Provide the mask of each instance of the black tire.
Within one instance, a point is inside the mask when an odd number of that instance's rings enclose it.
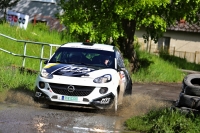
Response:
[[[127,86],[124,93],[124,96],[128,95],[132,95],[132,82],[130,82]]]
[[[176,106],[179,107],[186,107],[194,109],[200,109],[200,97],[195,96],[185,95],[184,93],[180,93],[179,99]]]
[[[47,104],[47,107],[50,109],[56,109],[58,107],[56,106],[51,104]]]
[[[198,112],[198,110],[189,108],[187,107],[172,107],[172,110],[177,111],[178,111],[184,114],[188,114]]]
[[[186,95],[196,96],[200,96],[200,85],[199,87],[197,86],[186,86],[184,92]]]
[[[187,86],[184,81],[184,80],[183,78],[182,85],[182,91],[180,92],[184,93],[184,91]]]
[[[196,104],[194,109],[199,110],[200,110],[200,97],[197,102],[196,100]]]
[[[200,89],[200,74],[188,74],[188,75],[184,77],[183,82],[183,87],[181,88],[185,89],[185,87],[189,86],[191,86],[189,87],[194,86]]]

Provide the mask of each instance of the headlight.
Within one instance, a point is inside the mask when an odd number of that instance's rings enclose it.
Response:
[[[42,69],[41,74],[40,72],[40,76],[48,79],[52,79],[53,77],[53,75],[52,75],[45,70],[47,69]]]
[[[107,75],[104,75],[100,77],[95,78],[93,81],[95,83],[107,83],[111,81],[112,80],[112,76],[109,74],[105,74]]]

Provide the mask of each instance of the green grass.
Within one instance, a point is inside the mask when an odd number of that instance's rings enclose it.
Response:
[[[0,75],[1,73],[0,80],[0,88],[1,88],[0,90],[18,89],[31,90],[33,90],[34,86],[34,82],[36,78],[36,74],[29,74],[25,72],[22,72],[18,69],[14,67],[2,66],[0,70]]]
[[[138,131],[150,133],[196,133],[200,131],[200,117],[191,113],[184,113],[177,110],[173,110],[168,108],[163,109],[153,110],[146,114],[145,115],[133,117],[126,120],[125,125],[128,131],[129,130],[134,131]]]
[[[161,57],[164,61],[174,65],[176,68],[185,69],[197,71],[200,71],[200,64],[190,63],[192,62],[187,62],[187,60],[183,58],[181,58],[174,56],[164,53],[161,53],[160,55],[160,59]]]
[[[0,62],[1,66],[0,73],[0,83],[1,81],[0,88],[0,92],[5,91],[11,89],[18,89],[20,88],[26,90],[33,90],[35,81],[37,75],[35,74],[22,73],[15,67],[22,67],[22,63],[23,59],[20,57],[14,56],[9,54],[2,51],[0,51]],[[26,30],[21,29],[17,27],[10,26],[9,24],[5,23],[1,24],[0,25],[0,33],[1,33],[16,39],[19,40],[42,42],[61,45],[67,42],[73,41],[72,37],[63,32],[51,31],[49,31],[47,26],[43,25],[44,24],[32,25],[30,22]],[[24,44],[24,43],[14,41],[0,36],[0,48],[1,48],[16,54],[23,54]],[[27,46],[27,50],[26,55],[40,57],[41,50],[41,46],[40,45],[28,43]],[[35,59],[26,58],[25,68],[38,71],[40,67],[40,61]],[[45,45],[44,50],[44,58],[48,58],[50,57],[49,53],[50,47]],[[56,50],[54,47],[53,52]]]
[[[140,63],[140,70],[133,74],[132,75],[133,82],[140,82],[144,83],[144,82],[148,83],[153,82],[157,83],[162,82],[181,82],[183,78],[185,75],[186,74],[179,70],[178,70],[176,66],[173,64],[164,60],[165,59],[158,57],[160,56],[150,54],[144,51],[137,51],[138,57],[138,59]]]
[[[43,42],[52,44],[56,44],[60,45],[67,42],[73,41],[72,37],[63,32],[52,31],[46,30],[49,28],[43,24],[32,25],[31,22],[28,26],[26,30],[21,29],[17,27],[10,26],[9,24],[5,23],[4,23],[0,25],[0,33],[7,35],[18,40],[32,41],[39,42]],[[8,39],[4,37],[0,36],[0,48],[1,48],[16,54],[23,54],[24,46],[24,42],[18,42]],[[1,55],[0,60],[2,60],[1,64],[2,63],[6,65],[6,66],[9,65],[14,64],[18,66],[22,66],[22,58],[16,57],[9,54],[3,53],[1,50],[0,55]],[[40,57],[41,51],[41,45],[29,43],[27,43],[27,50],[26,55]],[[31,68],[29,69],[39,70],[39,67],[40,61],[35,59],[26,58],[25,68]],[[44,46],[44,58],[49,58],[50,56],[50,47],[48,46]],[[53,53],[56,49],[54,46],[53,51]]]

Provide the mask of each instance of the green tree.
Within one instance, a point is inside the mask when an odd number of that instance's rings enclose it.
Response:
[[[4,16],[4,20],[6,20],[6,16],[7,8],[10,8],[16,5],[19,1],[20,0],[1,0],[0,3],[0,11],[3,12]]]
[[[123,53],[124,57],[129,59],[131,70],[133,70],[135,62],[134,45],[133,46],[135,30],[145,26],[147,32],[146,36],[152,40],[156,41],[166,30],[167,26],[171,25],[177,20],[183,18],[189,22],[195,22],[197,19],[197,11],[199,7],[200,0],[136,0],[66,0],[61,0],[59,5],[63,11],[63,14],[59,16],[61,20],[69,29],[70,33],[74,33],[80,36],[80,35],[92,41],[107,43],[111,36],[113,40],[119,45],[120,49]]]

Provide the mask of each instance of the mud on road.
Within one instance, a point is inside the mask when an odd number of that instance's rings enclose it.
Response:
[[[177,100],[182,89],[182,83],[169,83],[155,84],[149,83],[151,84],[134,84],[133,87],[133,94],[145,94],[151,96],[153,98],[158,99],[156,100],[161,100],[171,102],[173,102]]]
[[[0,133],[6,133],[10,132],[15,133],[22,132],[37,133],[56,132],[63,133],[67,132],[70,133],[74,133],[107,132],[124,132],[124,121],[132,116],[141,115],[148,112],[149,110],[162,107],[171,106],[173,102],[177,100],[179,96],[181,89],[181,83],[174,83],[170,84],[133,84],[133,95],[125,97],[123,104],[119,109],[117,113],[110,112],[110,111],[90,109],[67,107],[57,107],[49,109],[47,106],[34,103],[30,94],[25,93],[21,92],[10,92],[5,102],[0,103]]]

